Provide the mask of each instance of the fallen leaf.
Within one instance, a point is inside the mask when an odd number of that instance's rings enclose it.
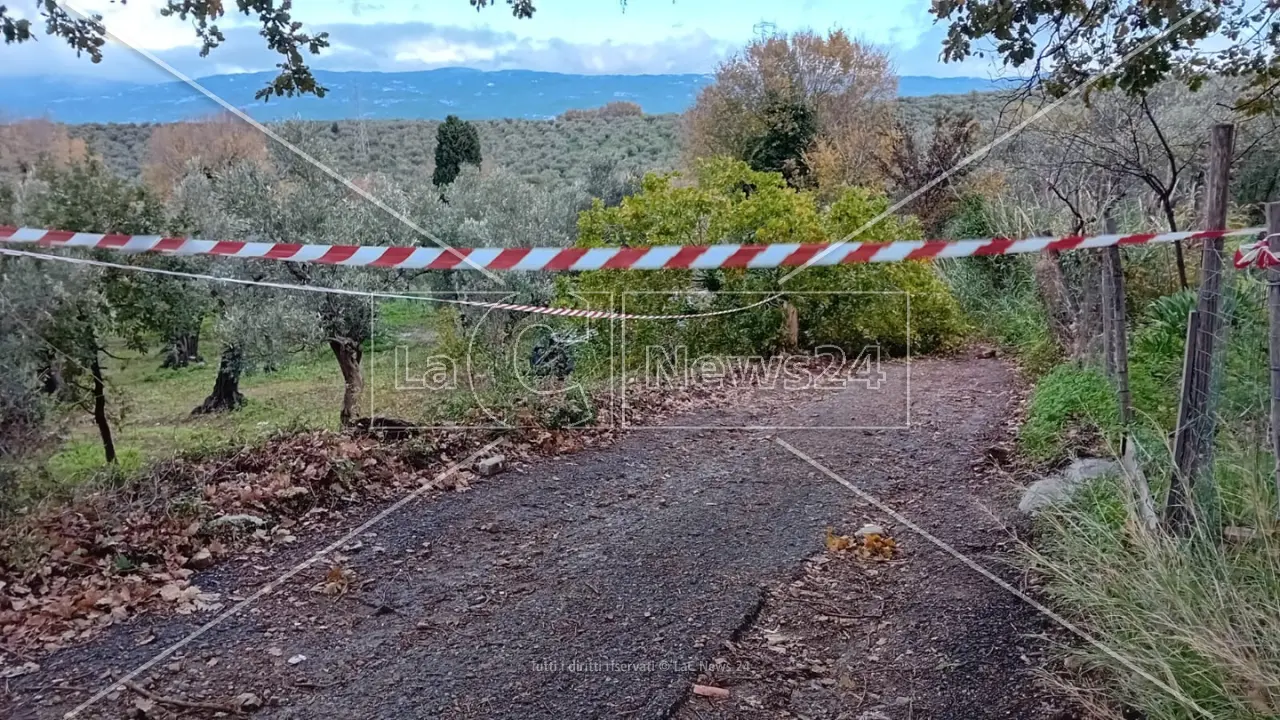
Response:
[[[851,541],[849,537],[841,535],[836,535],[832,529],[827,528],[825,542],[827,550],[831,552],[836,552],[847,549],[852,545]]]

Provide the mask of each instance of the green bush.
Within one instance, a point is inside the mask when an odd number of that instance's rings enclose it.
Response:
[[[831,344],[855,353],[875,342],[887,353],[927,352],[956,346],[966,331],[958,304],[931,265],[912,263],[810,267],[782,284],[787,269],[767,270],[664,271],[637,273],[590,272],[560,283],[561,293],[611,293],[628,312],[674,314],[742,307],[781,292],[797,308],[801,346],[809,349]],[[721,158],[700,162],[691,183],[677,175],[648,175],[640,192],[609,208],[598,202],[579,217],[579,245],[583,247],[723,244],[821,243],[837,241],[885,211],[890,204],[886,197],[861,189],[850,189],[828,209],[821,210],[813,194],[788,187],[780,173],[754,172],[744,162]],[[697,352],[769,354],[780,349],[783,314],[778,303],[709,321],[674,326],[671,322],[635,323],[627,328],[630,348],[683,341]],[[913,219],[890,216],[867,228],[857,239],[868,243],[921,237]]]

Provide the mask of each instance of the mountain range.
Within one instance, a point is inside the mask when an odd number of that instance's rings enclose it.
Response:
[[[519,70],[483,71],[461,68],[395,73],[316,71],[317,80],[330,90],[324,99],[310,96],[255,101],[252,96],[274,76],[268,72],[208,76],[198,80],[206,89],[263,121],[299,118],[311,120],[370,119],[440,119],[452,113],[466,119],[548,119],[568,110],[596,107],[615,100],[633,101],[652,114],[681,112],[692,104],[699,90],[714,79],[706,74],[626,75],[576,75]],[[222,108],[182,81],[146,84],[73,77],[43,77],[6,80],[6,90],[0,98],[0,118],[43,117],[66,123],[128,123],[171,122],[211,115]],[[961,77],[902,76],[899,80],[899,96],[967,93],[995,89],[993,81]]]

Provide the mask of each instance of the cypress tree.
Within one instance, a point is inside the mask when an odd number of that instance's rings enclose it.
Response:
[[[473,124],[461,120],[456,116],[450,114],[438,128],[435,155],[435,169],[432,180],[437,187],[451,183],[459,175],[463,162],[479,166],[482,162],[480,143],[478,132]]]

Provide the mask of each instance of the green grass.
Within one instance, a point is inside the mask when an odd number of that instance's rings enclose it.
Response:
[[[941,272],[976,332],[1012,352],[1021,367],[1033,377],[1046,373],[1060,360],[1061,354],[1050,331],[1050,323],[1036,289],[1031,259],[1019,256],[971,258],[940,263]]]
[[[1040,379],[1032,396],[1027,419],[1020,432],[1020,446],[1026,455],[1037,461],[1048,461],[1062,456],[1075,445],[1072,438],[1095,436],[1114,442],[1118,437],[1118,403],[1115,391],[1103,374],[1095,368],[1082,368],[1070,363],[1059,366]]]
[[[29,460],[22,469],[16,492],[17,504],[67,497],[86,485],[107,478],[134,475],[150,462],[182,454],[207,453],[228,447],[253,444],[284,430],[337,429],[344,383],[332,352],[324,345],[294,355],[277,371],[247,373],[240,383],[247,403],[236,412],[194,416],[190,413],[212,390],[217,370],[216,342],[206,340],[203,350],[209,362],[183,369],[160,369],[160,356],[113,346],[103,361],[109,387],[108,407],[118,458],[117,466],[108,468],[96,426],[89,414],[78,408],[68,410],[62,419],[61,440]],[[485,424],[512,422],[516,413],[534,411],[545,421],[564,424],[582,416],[582,409],[539,397],[511,374],[504,362],[486,355],[489,348],[482,342],[474,347],[453,329],[454,315],[425,302],[402,300],[382,304],[374,337],[365,347],[363,370],[366,387],[359,413],[398,418],[425,425],[450,425],[464,419]],[[427,370],[431,356],[447,355],[457,359],[456,385],[449,389],[422,389],[407,387],[403,377],[397,382],[397,351],[406,355],[418,376]],[[473,351],[477,378],[473,387],[463,358]],[[588,388],[596,385],[585,363],[577,375],[586,374]],[[480,412],[476,408],[488,408],[493,415]]]
[[[1142,711],[1147,720],[1186,720],[1207,716],[1256,720],[1280,716],[1280,535],[1275,535],[1274,502],[1268,474],[1255,474],[1231,457],[1216,464],[1225,523],[1258,529],[1258,536],[1249,542],[1223,542],[1217,523],[1204,522],[1188,540],[1137,532],[1128,517],[1121,483],[1112,478],[1100,479],[1070,503],[1050,510],[1038,520],[1040,539],[1029,563],[1047,579],[1046,589],[1057,605],[1132,666],[1090,645],[1078,643],[1062,649],[1080,671],[1058,681],[1079,695],[1102,691],[1106,697]],[[1181,699],[1142,676],[1134,667],[1174,687]]]
[[[1256,281],[1240,275],[1228,303],[1227,358],[1217,402],[1218,432],[1212,483],[1195,494],[1196,521],[1190,538],[1142,531],[1129,510],[1127,485],[1118,478],[1100,478],[1066,504],[1051,508],[1037,519],[1036,547],[1027,549],[1028,564],[1043,577],[1053,605],[1126,661],[1086,644],[1075,642],[1060,649],[1072,670],[1053,676],[1060,689],[1107,710],[1100,715],[1114,718],[1117,705],[1128,705],[1150,720],[1187,720],[1204,717],[1252,720],[1280,717],[1280,545],[1273,457],[1265,451],[1268,401],[1265,318]],[[1133,431],[1143,452],[1143,469],[1155,498],[1162,498],[1172,475],[1168,435],[1176,419],[1186,314],[1195,297],[1181,292],[1149,303],[1131,336],[1131,373],[1136,419]],[[1082,437],[1093,436],[1093,450],[1114,447],[1118,434],[1115,393],[1100,372],[1063,364],[1039,379],[1019,439],[1025,453],[1040,462],[1059,458]],[[1255,536],[1247,542],[1227,540],[1227,528],[1245,528]],[[1174,689],[1173,693],[1150,680],[1151,676]]]

